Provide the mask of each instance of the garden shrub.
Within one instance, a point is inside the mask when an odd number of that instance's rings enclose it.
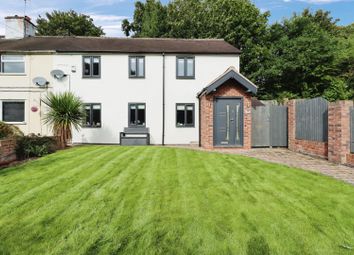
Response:
[[[48,154],[55,152],[57,149],[57,140],[53,137],[49,137],[43,136],[45,137],[38,136],[32,135],[34,136],[25,136],[18,138],[17,142],[16,153],[18,158],[20,159],[24,159],[32,157],[41,157]]]
[[[12,137],[23,136],[23,134],[21,130],[16,126],[4,123],[5,122],[0,121],[0,139],[8,138]]]

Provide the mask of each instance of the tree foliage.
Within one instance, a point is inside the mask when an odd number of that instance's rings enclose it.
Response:
[[[346,27],[337,26],[338,19],[333,19],[329,11],[319,10],[312,12],[307,8],[302,12],[275,24],[268,25],[269,12],[263,13],[249,0],[174,0],[164,6],[157,0],[148,0],[144,3],[139,1],[135,5],[134,18],[132,22],[125,20],[122,27],[127,36],[142,37],[200,38],[222,38],[236,47],[242,50],[241,61],[241,70],[245,74],[259,86],[259,97],[264,98],[275,99],[322,96],[330,100],[354,98],[354,24]]]
[[[90,16],[78,13],[72,10],[66,12],[58,11],[54,11],[50,13],[46,13],[44,18],[40,16],[37,20],[37,35],[42,36],[94,36],[98,37],[104,35],[103,28],[94,25],[93,20]]]
[[[85,114],[85,113],[82,101],[71,92],[58,93],[60,94],[49,93],[43,102],[49,109],[48,113],[45,115],[44,119],[45,123],[51,125],[55,136],[59,137],[60,146],[64,148],[72,137],[72,126],[77,130],[81,128]]]

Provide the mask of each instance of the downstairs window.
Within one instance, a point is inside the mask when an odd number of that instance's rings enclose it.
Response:
[[[95,103],[89,103],[84,105],[86,115],[83,127],[100,128],[101,126],[101,104]]]
[[[25,120],[25,103],[22,101],[3,101],[2,104],[2,121],[7,122],[24,122]]]
[[[192,104],[176,104],[176,126],[179,127],[194,127],[194,104],[190,103]]]

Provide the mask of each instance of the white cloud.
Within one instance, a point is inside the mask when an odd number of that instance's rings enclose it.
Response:
[[[116,37],[120,37],[124,36],[123,32],[121,30],[122,19],[128,19],[130,18],[126,16],[110,15],[101,14],[93,13],[88,13],[88,14],[93,19],[95,24],[101,26],[105,32],[106,36]]]
[[[94,7],[109,6],[121,3],[121,2],[125,2],[127,0],[87,0],[87,4],[91,5],[90,6],[90,7]]]

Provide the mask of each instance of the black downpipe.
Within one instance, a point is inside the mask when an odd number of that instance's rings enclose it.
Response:
[[[199,110],[198,108],[199,115],[198,120],[199,118],[199,147],[201,147],[201,100],[199,96],[198,95]]]
[[[165,53],[162,53],[163,61],[163,84],[162,91],[162,144],[164,147],[165,143]]]

